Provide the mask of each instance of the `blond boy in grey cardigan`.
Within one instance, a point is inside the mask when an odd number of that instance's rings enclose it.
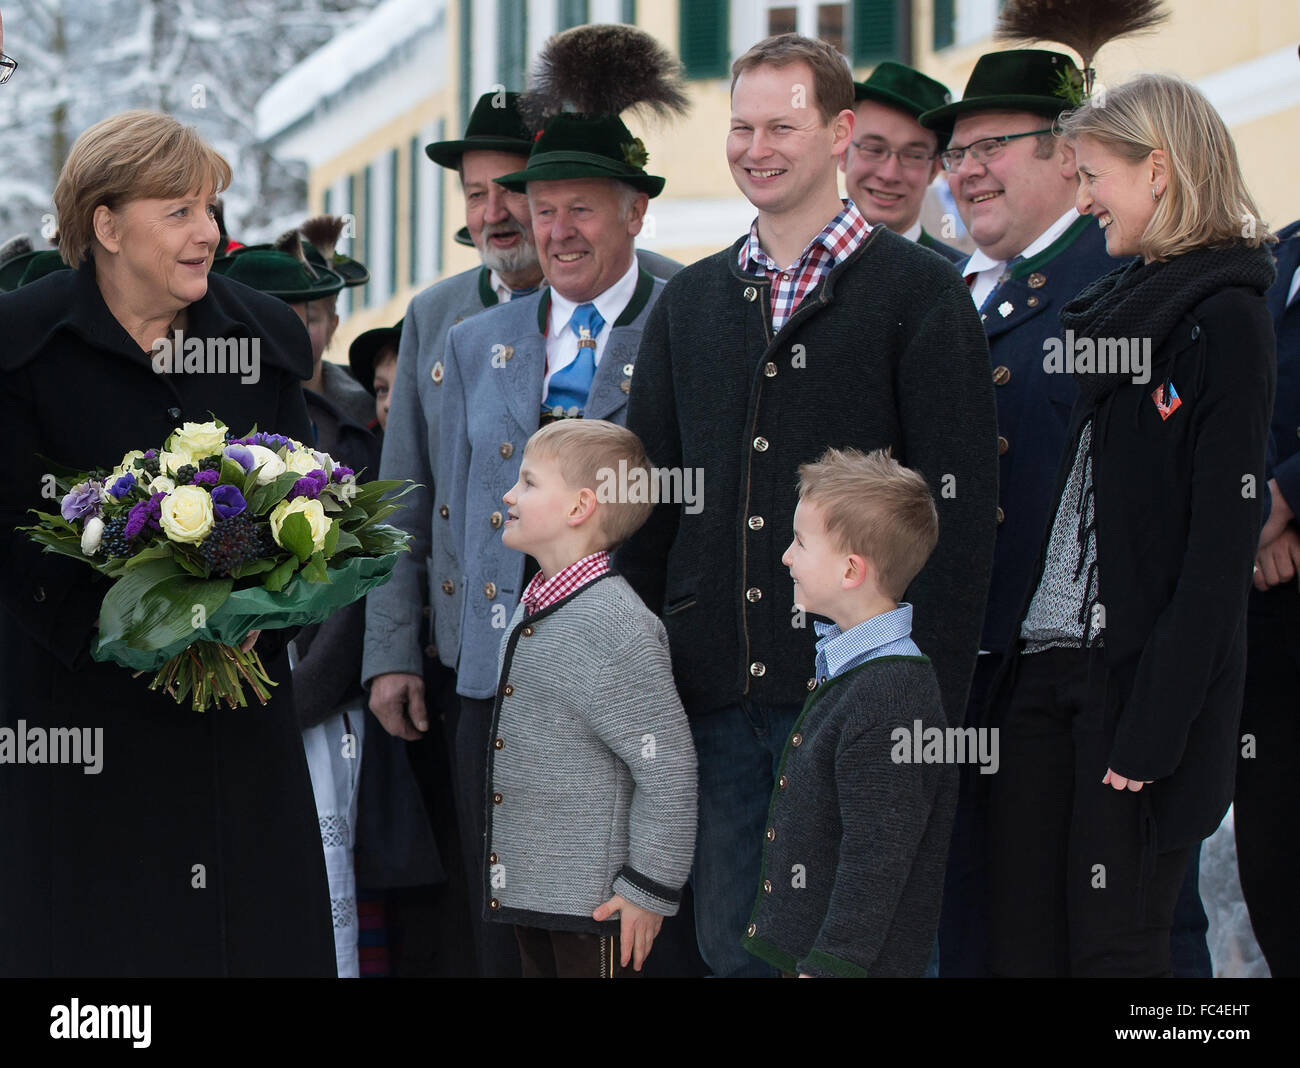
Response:
[[[635,483],[618,475],[649,467],[637,436],[609,422],[571,419],[552,423],[534,434],[524,451],[518,483],[503,497],[509,510],[502,534],[504,544],[532,556],[541,567],[522,597],[503,639],[491,734],[484,864],[488,865],[487,917],[515,925],[525,976],[609,976],[640,970],[665,916],[675,915],[693,857],[697,803],[696,757],[687,720],[674,686],[665,629],[622,578],[608,569],[608,553],[643,523],[652,506],[626,490]]]

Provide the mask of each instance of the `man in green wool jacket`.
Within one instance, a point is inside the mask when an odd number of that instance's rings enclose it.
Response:
[[[853,82],[845,62],[829,45],[788,33],[759,43],[733,64],[732,117],[726,149],[734,180],[759,213],[751,231],[730,247],[683,270],[669,284],[647,320],[627,416],[657,467],[701,472],[703,502],[660,504],[645,527],[620,551],[616,565],[666,624],[676,676],[699,755],[701,808],[693,883],[700,950],[715,975],[771,975],[773,969],[741,948],[760,868],[767,805],[780,755],[806,693],[815,637],[779,561],[796,507],[796,469],[830,447],[890,448],[895,459],[924,474],[937,504],[940,536],[934,555],[906,593],[916,612],[915,642],[934,663],[945,711],[960,717],[976,656],[989,578],[996,520],[996,426],[985,336],[960,275],[941,258],[880,226],[873,227],[837,192],[837,162],[853,135]]]

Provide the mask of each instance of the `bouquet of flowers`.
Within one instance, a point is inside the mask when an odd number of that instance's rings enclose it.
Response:
[[[396,481],[357,483],[356,473],[327,455],[284,436],[256,431],[232,440],[217,420],[202,424],[185,423],[158,449],[128,452],[113,471],[53,472],[61,498],[59,515],[33,511],[39,522],[23,529],[47,550],[78,559],[114,580],[102,603],[92,656],[142,672],[156,671],[150,689],[161,688],[180,703],[190,696],[194,710],[245,705],[244,683],[265,704],[272,684],[256,652],[239,648],[250,632],[318,623],[389,578],[398,551],[406,551],[409,535],[382,522],[397,507],[392,503],[413,488]]]

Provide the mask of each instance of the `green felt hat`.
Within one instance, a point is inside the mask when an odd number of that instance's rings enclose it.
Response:
[[[395,351],[399,344],[404,320],[398,321],[394,326],[377,328],[366,331],[357,336],[349,347],[348,362],[354,378],[373,395],[375,394],[374,383],[374,372],[377,354],[386,346],[391,345]]]
[[[855,82],[855,101],[869,99],[891,106],[915,118],[926,112],[951,103],[951,93],[945,85],[908,66],[890,61],[880,63],[864,82]]]
[[[472,112],[463,139],[434,142],[425,147],[426,154],[435,164],[452,169],[458,169],[463,153],[470,151],[495,151],[528,156],[534,139],[518,111],[519,93],[504,93],[487,93],[480,97]]]
[[[921,125],[934,130],[951,129],[957,119],[972,112],[995,110],[1031,112],[1053,121],[1064,111],[1080,105],[1085,101],[1083,74],[1069,56],[1052,51],[1022,49],[991,53],[981,56],[974,67],[961,100],[929,110],[920,116]]]
[[[311,267],[293,255],[264,246],[245,246],[234,253],[218,273],[288,303],[302,303],[321,299],[337,293],[345,286],[341,276],[323,267]],[[218,269],[214,261],[213,271]]]
[[[51,273],[61,270],[70,269],[68,265],[57,250],[46,250],[36,252],[26,260],[25,268],[15,288],[21,288]]]
[[[6,292],[17,288],[28,263],[38,254],[38,250],[33,249],[30,239],[26,234],[14,237],[0,246],[0,292]]]
[[[516,192],[524,192],[529,181],[558,180],[582,178],[611,178],[623,181],[653,198],[662,191],[666,179],[647,174],[644,169],[648,156],[643,142],[632,135],[620,118],[612,115],[586,115],[563,113],[551,117],[535,143],[524,170],[498,177],[496,183]]]
[[[462,226],[455,234],[453,239],[456,244],[473,248],[475,246],[467,226]]]
[[[320,250],[309,242],[303,241],[303,250],[306,258],[315,268],[327,270],[342,277],[344,286],[349,288],[367,284],[370,279],[368,269],[358,260],[335,251],[328,263]]]

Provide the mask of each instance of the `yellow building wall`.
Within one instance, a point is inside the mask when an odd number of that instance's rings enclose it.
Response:
[[[1178,0],[1166,25],[1154,33],[1116,42],[1103,48],[1096,62],[1100,84],[1113,86],[1142,71],[1170,72],[1193,80],[1253,59],[1300,40],[1300,4],[1292,0],[1259,0],[1255,3],[1226,5],[1222,0]],[[650,204],[650,214],[675,199],[734,201],[737,195],[723,151],[730,115],[729,78],[691,81],[692,110],[686,118],[665,125],[630,116],[628,126],[647,144],[650,171],[667,178],[665,193]],[[324,190],[345,174],[355,174],[359,192],[366,166],[394,147],[399,148],[399,219],[409,203],[408,141],[440,116],[446,120],[447,138],[456,137],[464,120],[457,114],[460,56],[459,4],[448,5],[448,76],[445,89],[414,103],[408,112],[310,173],[309,196],[313,211],[323,210]],[[1300,108],[1295,107],[1232,129],[1245,172],[1267,222],[1277,228],[1300,215]],[[987,38],[964,46],[932,51],[933,0],[915,0],[913,7],[913,65],[960,93],[979,55],[1015,46]],[[363,330],[396,322],[419,287],[406,286],[410,250],[405,226],[398,225],[398,283],[393,297],[381,306],[355,309],[331,345],[330,358],[345,361],[348,343]],[[455,173],[447,171],[443,185],[443,277],[468,269],[479,263],[476,251],[455,244],[452,237],[464,221],[464,203]],[[678,47],[678,3],[644,2],[637,4],[638,25],[676,52]],[[717,251],[717,245],[670,245],[658,241],[656,249],[686,264]],[[1048,41],[1031,47],[1067,50]],[[860,80],[870,72],[865,67],[854,73]],[[436,166],[422,156],[421,166]]]

